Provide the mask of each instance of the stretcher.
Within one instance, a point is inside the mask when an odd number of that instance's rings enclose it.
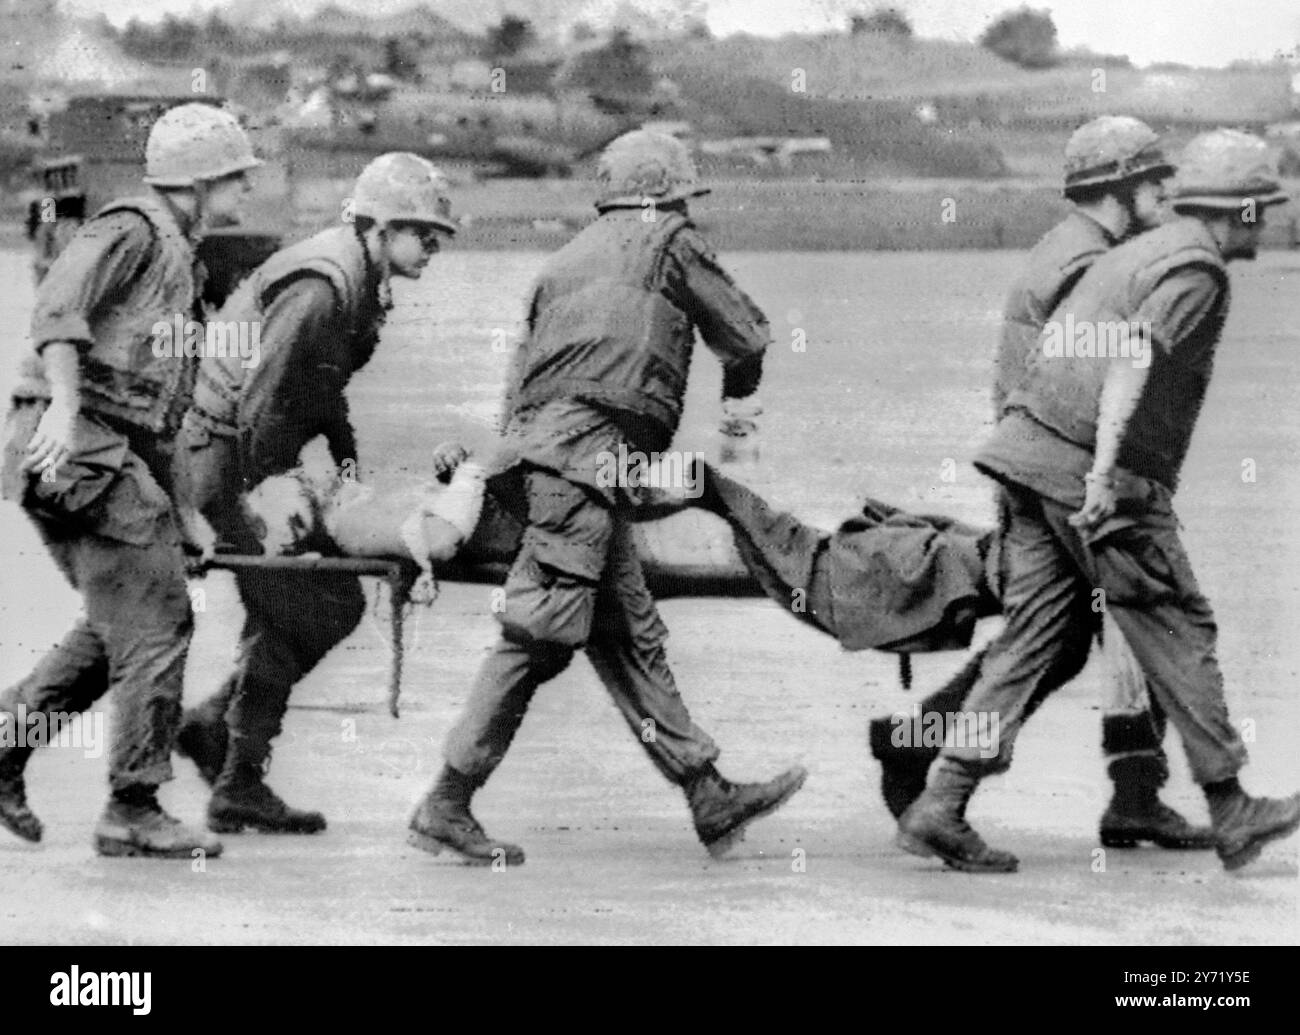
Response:
[[[751,575],[736,550],[730,531],[719,518],[691,511],[634,527],[649,589],[659,599],[679,597],[765,597],[763,589]],[[324,572],[343,573],[380,579],[389,587],[389,610],[391,626],[391,659],[388,698],[389,713],[398,718],[404,651],[404,619],[420,567],[408,557],[363,557],[281,556],[217,553],[207,560],[202,569],[227,571],[268,570],[309,574]],[[510,566],[506,560],[458,559],[434,565],[433,574],[437,581],[495,585],[503,584]]]

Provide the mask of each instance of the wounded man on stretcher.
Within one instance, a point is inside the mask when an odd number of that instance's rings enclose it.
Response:
[[[747,487],[703,463],[695,474],[704,491],[691,500],[660,492],[642,510],[637,541],[655,595],[766,595],[796,617],[834,637],[848,650],[878,649],[903,653],[958,649],[969,645],[977,619],[999,613],[995,533],[941,516],[912,515],[872,499],[834,532],[810,526],[774,508]],[[411,559],[431,577],[503,580],[524,532],[512,472],[488,478],[480,465],[465,459],[437,480],[383,491],[335,476],[309,475],[304,467],[263,481],[243,498],[244,522],[254,530],[265,554],[314,554]]]

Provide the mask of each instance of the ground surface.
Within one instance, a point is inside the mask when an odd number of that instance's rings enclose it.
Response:
[[[405,819],[439,768],[441,742],[494,635],[487,587],[447,586],[435,608],[410,620],[403,718],[395,722],[384,709],[387,625],[369,618],[296,692],[271,779],[291,802],[324,810],[331,828],[315,838],[227,837],[227,855],[195,873],[188,864],[105,860],[93,855],[89,835],[105,793],[105,761],[75,747],[44,750],[29,767],[31,801],[48,825],[45,843],[33,848],[0,836],[0,941],[9,943],[772,942],[893,943],[1295,943],[1298,841],[1276,845],[1240,876],[1227,876],[1209,853],[1098,851],[1095,828],[1108,791],[1099,754],[1098,666],[1043,706],[1020,740],[1014,770],[981,789],[970,815],[990,840],[1021,855],[1019,875],[964,877],[897,851],[864,744],[867,718],[911,705],[889,656],[847,653],[761,601],[666,601],[671,659],[688,703],[723,748],[722,769],[736,779],[763,778],[796,761],[812,770],[806,788],[775,816],[755,826],[729,862],[711,862],[694,840],[682,799],[646,762],[583,659],[540,693],[508,758],[475,803],[486,828],[527,848],[527,865],[504,873],[466,868],[405,846]],[[986,521],[988,487],[965,462],[986,428],[986,387],[1000,301],[1018,254],[785,254],[735,254],[728,261],[771,316],[777,343],[768,366],[764,455],[756,478],[779,500],[826,524],[848,515],[861,494]],[[1178,502],[1190,552],[1218,614],[1231,713],[1253,739],[1245,784],[1256,791],[1282,793],[1298,787],[1300,565],[1294,516],[1298,512],[1300,258],[1276,253],[1237,271],[1234,311]],[[445,436],[484,442],[506,356],[493,348],[494,331],[514,325],[537,253],[448,253],[416,288],[404,286],[381,352],[353,386],[363,476],[379,482],[421,471],[424,451]],[[62,632],[77,607],[15,508],[0,503],[0,680],[17,680]],[[203,585],[186,699],[212,690],[228,664],[240,613],[230,583],[214,575]],[[0,253],[7,361],[17,354],[31,301],[24,256]],[[716,363],[699,358],[681,449],[707,448],[718,382]],[[193,766],[181,761],[163,799],[180,817],[198,819],[206,800]],[[1200,820],[1205,814],[1172,732],[1170,801]],[[928,690],[961,662],[957,654],[916,659],[917,689]],[[1255,481],[1242,481],[1243,461],[1254,460]],[[807,351],[791,349],[802,329]]]

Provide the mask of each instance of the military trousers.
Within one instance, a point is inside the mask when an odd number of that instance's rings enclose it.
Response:
[[[1009,767],[1018,730],[1048,695],[1074,677],[1085,664],[1103,610],[1111,615],[1137,661],[1156,704],[1181,735],[1194,780],[1203,784],[1231,778],[1246,761],[1245,747],[1229,720],[1216,652],[1217,629],[1209,603],[1201,593],[1179,535],[1168,491],[1159,490],[1086,536],[1068,522],[1074,509],[1021,487],[1009,486],[1003,543],[1005,628],[984,656],[964,707],[978,725],[978,736],[958,737],[950,726],[943,754],[995,773]]]
[[[444,753],[448,765],[482,783],[502,760],[538,687],[566,669],[576,651],[583,648],[631,731],[663,775],[677,785],[718,757],[717,745],[692,720],[668,666],[664,644],[667,633],[648,590],[627,519],[592,492],[547,471],[534,469],[524,477],[529,518],[521,547],[506,582],[503,608],[498,615],[504,633],[479,671],[460,719],[447,736]]]
[[[129,437],[91,415],[78,418],[77,449],[51,477],[23,476],[17,468],[44,406],[24,404],[11,412],[6,429],[4,468],[5,495],[23,505],[61,573],[83,598],[83,610],[71,629],[26,678],[0,694],[0,712],[41,716],[46,728],[88,709],[111,690],[114,710],[109,765],[111,787],[115,792],[134,786],[153,787],[172,778],[170,757],[180,714],[184,669],[193,625],[180,538],[167,493],[154,475],[165,478],[166,457],[153,454],[148,436]]]

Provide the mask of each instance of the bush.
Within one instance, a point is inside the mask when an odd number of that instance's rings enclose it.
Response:
[[[1025,68],[1047,68],[1058,62],[1056,27],[1048,10],[1031,10],[1026,6],[1015,11],[1005,13],[993,22],[980,38],[980,44],[1001,57]]]
[[[518,53],[535,40],[535,32],[531,23],[526,19],[513,15],[504,15],[498,25],[488,30],[488,56],[493,58],[508,57]]]
[[[902,38],[911,38],[913,34],[913,27],[904,13],[893,7],[878,8],[869,15],[853,15],[850,20],[850,31],[852,35],[873,34]]]
[[[608,111],[619,112],[635,109],[651,92],[654,86],[654,78],[649,55],[645,47],[634,39],[626,30],[618,29],[606,44],[580,54],[570,67],[567,78],[571,84],[586,91],[597,105]]]

